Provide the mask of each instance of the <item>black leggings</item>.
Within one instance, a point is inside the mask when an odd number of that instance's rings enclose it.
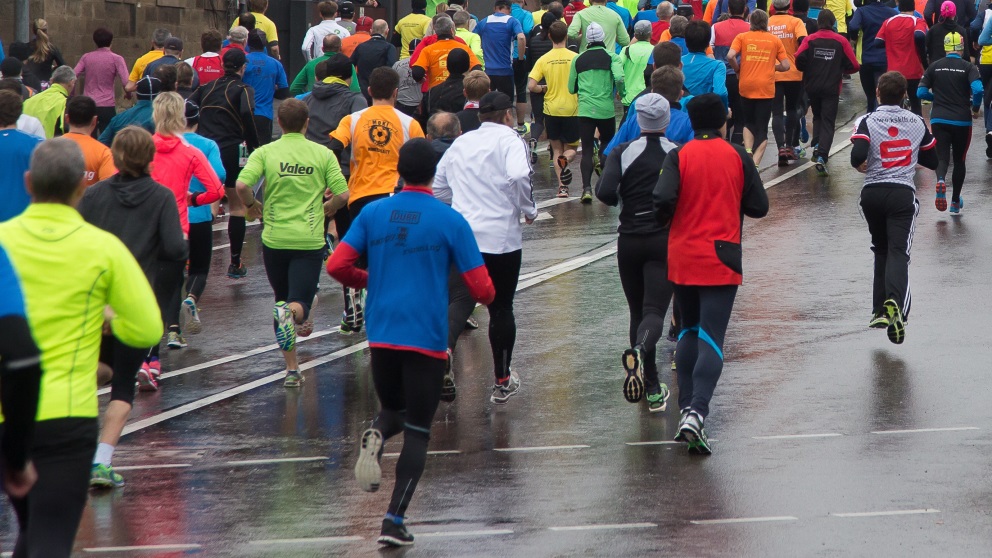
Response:
[[[723,350],[726,332],[738,287],[734,285],[705,287],[674,285],[675,298],[681,312],[682,328],[675,355],[679,389],[679,409],[690,408],[704,417],[708,415],[710,401],[722,371],[724,361]]]
[[[867,99],[867,112],[873,112],[877,107],[876,89],[880,76],[886,72],[886,67],[882,66],[876,66],[868,64],[862,64],[859,73],[862,87]]]
[[[938,180],[944,180],[953,156],[952,193],[952,202],[960,201],[959,199],[966,173],[966,165],[965,161],[972,137],[972,126],[959,126],[936,123],[932,123],[932,132],[936,140],[936,150],[938,158],[936,173]]]
[[[752,149],[757,149],[767,141],[767,132],[769,121],[771,116],[774,99],[751,99],[742,97],[741,100],[742,115],[745,128],[752,134],[753,138]]]
[[[237,195],[235,190],[238,176],[241,170],[240,163],[239,145],[220,148],[220,156],[226,175],[224,183],[225,193],[229,198]],[[240,265],[243,246],[246,233],[246,218],[230,215],[228,222],[228,234],[230,246],[230,256],[232,265]]]
[[[166,331],[173,327],[178,329],[180,308],[182,301],[182,292],[184,281],[185,261],[160,261],[154,289]],[[151,357],[159,357],[161,342],[152,347],[149,353]]]
[[[14,558],[67,558],[71,555],[75,538],[87,499],[92,462],[97,443],[98,424],[96,419],[67,418],[37,422],[31,458],[38,474],[38,480],[24,499],[11,499],[19,524],[19,531],[13,554]]]
[[[539,140],[545,129],[544,120],[544,104],[545,94],[531,92],[529,96],[532,113],[532,123],[530,131],[530,139]]]
[[[189,223],[189,261],[186,291],[198,301],[201,297],[204,290],[209,273],[212,256],[212,221],[198,223]]]
[[[800,120],[803,114],[803,90],[801,81],[783,81],[775,83],[775,94],[772,118],[773,133],[778,147],[797,147],[800,143]]]
[[[118,400],[129,404],[133,404],[135,389],[136,375],[144,359],[149,352],[150,348],[134,348],[124,344],[112,335],[104,335],[102,338],[99,358],[99,362],[111,367],[113,373],[111,387],[111,400]]]
[[[728,140],[739,145],[743,145],[743,138],[744,120],[741,105],[741,97],[739,93],[739,83],[737,73],[732,74],[728,73],[726,77],[726,84],[728,92],[728,99],[730,108],[733,116],[729,119],[727,128],[728,132]]]
[[[446,366],[446,359],[431,357],[417,352],[373,347],[370,351],[373,382],[382,408],[372,423],[372,427],[381,431],[385,441],[403,431],[404,441],[396,467],[395,484],[388,510],[392,515],[404,516],[425,467],[431,424],[439,403],[443,378]]]
[[[907,94],[910,104],[910,110],[915,114],[922,116],[922,101],[917,95],[917,90],[919,85],[920,79],[907,79]]]
[[[318,290],[318,284],[323,261],[323,249],[305,250],[273,249],[263,244],[263,260],[266,274],[276,302],[297,303],[303,307],[304,312],[303,319],[308,317],[313,300]]]
[[[621,283],[627,302],[630,316],[629,331],[630,346],[641,345],[643,353],[645,379],[649,393],[659,385],[656,357],[656,345],[663,333],[665,325],[665,316],[674,290],[667,276],[667,259],[668,231],[645,235],[620,234],[618,239],[617,258]]]
[[[518,281],[522,258],[522,250],[501,254],[482,254],[487,270],[495,289],[495,298],[488,308],[490,320],[488,333],[493,355],[495,379],[500,380],[508,378],[516,334],[515,318],[513,312],[513,301]],[[449,279],[449,348],[454,350],[455,344],[475,306],[475,302],[471,297],[459,274],[453,272]]]
[[[599,130],[599,139],[601,148],[605,148],[615,135],[616,127],[615,118],[601,119],[595,119],[584,117],[579,117],[580,135],[582,154],[580,166],[583,187],[583,191],[591,190],[591,176],[593,171],[594,143],[596,130]]]

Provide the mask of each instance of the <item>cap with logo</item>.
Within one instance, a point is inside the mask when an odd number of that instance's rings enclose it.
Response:
[[[958,33],[952,32],[945,35],[943,43],[945,52],[964,51],[964,44],[962,36]]]
[[[222,62],[225,68],[237,70],[246,64],[246,56],[243,50],[232,48],[224,53]]]
[[[374,21],[371,17],[364,16],[359,18],[355,21],[356,27],[356,31],[371,31]]]

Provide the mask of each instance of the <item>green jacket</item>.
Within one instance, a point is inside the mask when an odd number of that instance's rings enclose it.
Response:
[[[317,65],[329,59],[332,53],[326,53],[321,56],[310,61],[304,66],[294,79],[290,86],[290,94],[294,96],[300,95],[311,91],[315,82],[315,69]],[[350,87],[351,91],[360,92],[360,87],[358,83],[357,74],[353,65],[352,70],[352,77]]]
[[[44,127],[47,139],[54,138],[56,129],[60,122],[64,113],[69,93],[61,84],[52,84],[48,89],[29,98],[23,105],[23,113],[39,119]]]
[[[579,52],[583,53],[589,47],[585,37],[585,31],[589,24],[594,22],[599,24],[603,29],[605,36],[604,43],[607,50],[615,53],[615,46],[618,41],[621,46],[629,45],[630,38],[621,18],[617,13],[604,5],[591,5],[575,14],[567,32],[568,37],[574,39],[580,39]]]
[[[618,56],[623,66],[625,94],[621,97],[623,106],[629,106],[633,100],[646,86],[644,78],[644,72],[653,52],[653,47],[648,41],[641,41],[623,48]]]
[[[570,69],[568,87],[570,93],[578,95],[578,116],[597,119],[615,118],[616,114],[613,94],[615,90],[623,95],[624,79],[623,63],[619,57],[609,52],[598,43],[573,59]]]

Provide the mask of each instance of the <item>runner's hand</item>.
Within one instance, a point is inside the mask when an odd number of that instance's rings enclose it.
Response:
[[[536,219],[535,218],[525,217],[525,223],[529,225],[534,223]]]
[[[857,171],[863,174],[865,174],[867,170],[867,161],[863,163],[858,167],[857,166]]]
[[[38,476],[34,465],[29,461],[22,470],[16,471],[5,468],[3,478],[4,490],[10,497],[20,499],[26,497],[37,480]]]
[[[247,208],[246,216],[249,221],[254,222],[262,217],[263,206],[262,202],[256,199],[251,207]]]

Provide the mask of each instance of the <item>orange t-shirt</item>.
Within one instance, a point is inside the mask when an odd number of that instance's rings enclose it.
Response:
[[[351,145],[349,192],[349,204],[360,198],[372,195],[393,193],[399,178],[397,167],[400,147],[411,138],[423,138],[424,134],[418,122],[391,106],[372,106],[366,109],[346,116],[341,120],[337,129],[330,133],[330,137],[339,141],[346,147]]]
[[[371,39],[371,35],[367,33],[363,32],[350,35],[349,37],[342,39],[341,53],[350,58],[357,46]]]
[[[808,35],[804,22],[798,18],[784,14],[772,16],[769,20],[768,27],[769,32],[779,38],[783,45],[788,56],[790,64],[790,70],[786,72],[776,72],[775,77],[776,82],[802,81],[802,73],[796,67],[795,54],[799,46],[799,40]]]
[[[111,150],[97,140],[89,136],[78,133],[68,133],[63,136],[73,141],[79,146],[84,156],[85,168],[85,184],[87,188],[118,173],[114,164]]]
[[[750,99],[772,99],[775,95],[775,65],[780,61],[789,59],[782,42],[774,35],[764,31],[750,31],[741,34],[734,38],[730,49],[740,54],[739,91],[741,96]]]
[[[439,41],[424,48],[421,52],[417,60],[413,65],[423,68],[426,72],[428,83],[431,88],[445,81],[449,75],[446,64],[448,55],[452,49],[458,48],[467,52],[469,56],[469,69],[481,64],[473,52],[464,44],[451,39]]]

